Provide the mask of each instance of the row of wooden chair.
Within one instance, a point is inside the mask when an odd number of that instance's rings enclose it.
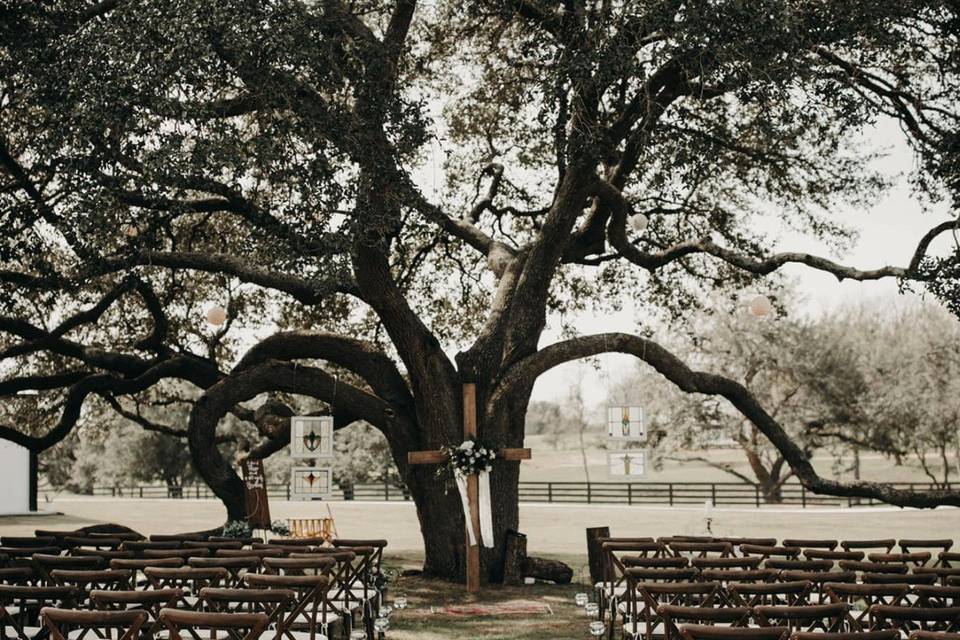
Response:
[[[237,629],[257,635],[268,629],[291,640],[324,635],[337,624],[347,633],[360,619],[371,636],[371,622],[380,606],[382,556],[386,540],[337,540],[330,546],[321,546],[325,540],[288,540],[170,539],[154,537],[150,540],[105,536],[43,535],[40,531],[36,537],[0,538],[6,561],[0,572],[0,621],[4,639],[9,629],[21,640],[32,640],[26,629],[45,634],[51,624],[80,626],[108,619],[101,615],[137,609],[147,616],[147,626],[139,625],[135,632],[142,636],[161,633],[175,634],[171,626],[208,614],[226,624],[225,615],[267,615],[267,625],[219,629],[236,640],[240,640]],[[55,621],[44,619],[44,628],[36,627],[40,610],[54,612]]]
[[[787,539],[780,542],[770,538],[671,537],[659,538],[608,538],[601,540],[602,579],[596,585],[602,620],[609,611],[611,622],[620,620],[625,637],[637,637],[632,630],[644,616],[659,616],[660,607],[690,606],[726,625],[744,626],[749,621],[763,626],[778,625],[754,611],[756,607],[798,607],[797,615],[816,613],[808,607],[859,607],[859,614],[845,614],[837,631],[858,632],[877,627],[879,617],[866,618],[872,606],[897,606],[917,611],[930,608],[940,609],[939,614],[960,603],[960,571],[950,540],[835,540]],[[655,599],[651,594],[671,594],[686,593],[687,602]],[[673,634],[679,638],[679,625],[670,623]],[[683,622],[711,622],[710,618],[698,620],[694,618]],[[612,638],[614,625],[608,626]]]
[[[796,631],[786,626],[752,627],[730,627],[714,625],[697,625],[685,624],[678,627],[679,637],[683,640],[903,640],[904,636],[896,629],[855,632],[825,632],[821,631],[809,632]],[[947,632],[913,631],[907,636],[908,640],[960,640],[960,634]]]

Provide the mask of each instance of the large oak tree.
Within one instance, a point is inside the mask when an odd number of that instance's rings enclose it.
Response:
[[[932,244],[956,227],[952,218],[919,225],[909,264],[861,269],[800,252],[775,253],[758,220],[771,212],[784,226],[822,240],[841,242],[851,235],[834,213],[839,206],[865,206],[884,188],[861,134],[878,122],[898,122],[916,157],[915,190],[924,199],[949,198],[957,185],[958,15],[950,3],[904,0],[841,3],[816,0],[438,0],[217,0],[13,0],[0,7],[0,191],[3,394],[15,408],[22,390],[41,390],[45,399],[33,415],[50,419],[48,426],[6,425],[2,435],[42,452],[70,433],[87,402],[105,402],[145,426],[186,436],[197,469],[225,504],[229,518],[244,517],[241,480],[217,447],[217,426],[227,414],[256,425],[261,438],[249,455],[266,456],[287,444],[289,406],[276,401],[252,411],[248,402],[263,394],[310,397],[328,403],[339,426],[362,419],[383,432],[416,503],[426,547],[426,571],[451,577],[463,574],[463,528],[456,492],[447,493],[430,468],[409,468],[406,452],[459,442],[462,382],[478,383],[482,437],[497,447],[521,445],[525,411],[536,377],[560,363],[608,352],[632,353],[683,390],[724,397],[766,436],[809,490],[917,506],[960,505],[960,492],[908,493],[869,483],[844,484],[820,477],[784,429],[742,384],[692,369],[648,336],[587,331],[541,346],[549,314],[611,309],[628,295],[649,310],[677,313],[713,289],[736,290],[796,263],[854,280],[890,278],[927,285],[947,300],[956,290],[957,254],[927,256]],[[517,463],[500,463],[492,473],[496,536],[518,525]],[[137,402],[186,402],[192,407],[188,425],[158,425],[136,411]],[[213,331],[202,320],[206,304],[229,301],[229,321]],[[171,399],[161,391],[172,380],[193,384],[196,396]],[[642,212],[651,224],[641,236],[627,222]],[[483,557],[495,579],[495,549]]]

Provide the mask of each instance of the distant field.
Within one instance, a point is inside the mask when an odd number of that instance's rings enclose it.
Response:
[[[765,507],[760,509],[717,508],[713,510],[712,531],[718,535],[745,535],[783,537],[957,537],[960,530],[960,509],[914,510],[870,507],[814,509]],[[585,528],[608,525],[615,535],[657,536],[675,534],[705,534],[704,508],[700,507],[563,505],[522,504],[520,529],[528,535],[530,553],[558,557],[581,565],[585,555]],[[56,529],[74,528],[100,522],[114,522],[126,525],[144,533],[171,533],[212,528],[223,523],[224,511],[220,502],[212,500],[150,500],[95,498],[59,498],[43,507],[65,514],[53,516],[0,517],[0,536],[31,534],[35,528]],[[424,552],[414,506],[409,503],[347,502],[313,503],[272,501],[270,507],[273,518],[326,516],[328,505],[335,518],[339,534],[344,537],[381,537],[390,540],[390,553],[401,553],[415,559]]]
[[[580,452],[573,436],[565,436],[555,447],[545,435],[526,436],[525,445],[533,448],[533,459],[521,463],[521,481],[582,481],[586,479]],[[930,478],[925,475],[914,460],[906,460],[902,466],[895,465],[892,459],[876,454],[866,454],[861,457],[861,477],[865,480],[893,482],[929,482]],[[648,469],[647,476],[643,480],[654,482],[713,482],[738,481],[731,475],[700,462],[665,462],[662,470]],[[607,475],[606,461],[607,451],[599,447],[600,437],[594,434],[587,451],[588,470],[591,482],[617,480]],[[730,463],[744,474],[751,475],[743,453],[738,449],[712,449],[695,453],[718,462]],[[814,464],[820,474],[841,479],[852,479],[852,474],[834,474],[833,459],[827,455],[814,456]],[[676,456],[683,456],[686,452],[677,452]]]

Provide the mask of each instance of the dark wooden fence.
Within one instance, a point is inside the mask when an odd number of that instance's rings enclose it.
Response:
[[[703,483],[685,482],[519,482],[520,501],[528,503],[556,503],[624,505],[702,505],[709,500],[716,506],[763,506],[766,502],[759,486],[747,483],[727,482]],[[161,485],[139,485],[133,486],[94,487],[91,495],[133,498],[160,498],[209,499],[215,497],[207,486],[199,485],[171,488]],[[811,493],[798,483],[787,483],[782,487],[780,504],[804,507],[874,505],[877,501],[841,498]],[[341,489],[335,489],[332,496],[333,500],[384,501],[401,501],[411,499],[403,487],[387,484],[357,484],[345,495]],[[897,488],[912,490],[927,490],[938,487],[930,483],[887,483]],[[285,486],[268,487],[269,496],[273,499],[289,499],[289,488]]]

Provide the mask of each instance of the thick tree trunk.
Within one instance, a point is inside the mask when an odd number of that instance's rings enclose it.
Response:
[[[452,478],[447,474],[437,475],[437,467],[428,465],[407,467],[405,463],[406,450],[392,450],[402,472],[406,470],[407,485],[415,502],[425,547],[424,573],[434,576],[459,581],[465,579],[465,530],[462,505]],[[481,549],[481,580],[487,582],[501,582],[504,548],[507,531],[519,529],[518,487],[520,462],[496,461],[491,474],[491,497],[495,546]],[[479,433],[482,443],[495,447],[522,447],[526,407],[529,397],[529,388],[517,395],[505,406],[497,407],[493,415],[484,410],[484,401],[488,394],[485,383],[477,383]],[[436,449],[445,444],[459,444],[462,438],[462,414],[458,410],[454,429],[446,425],[420,425],[422,434],[432,434],[424,449]],[[455,406],[460,409],[463,399],[458,395]],[[435,435],[439,433],[455,434],[444,439]]]

